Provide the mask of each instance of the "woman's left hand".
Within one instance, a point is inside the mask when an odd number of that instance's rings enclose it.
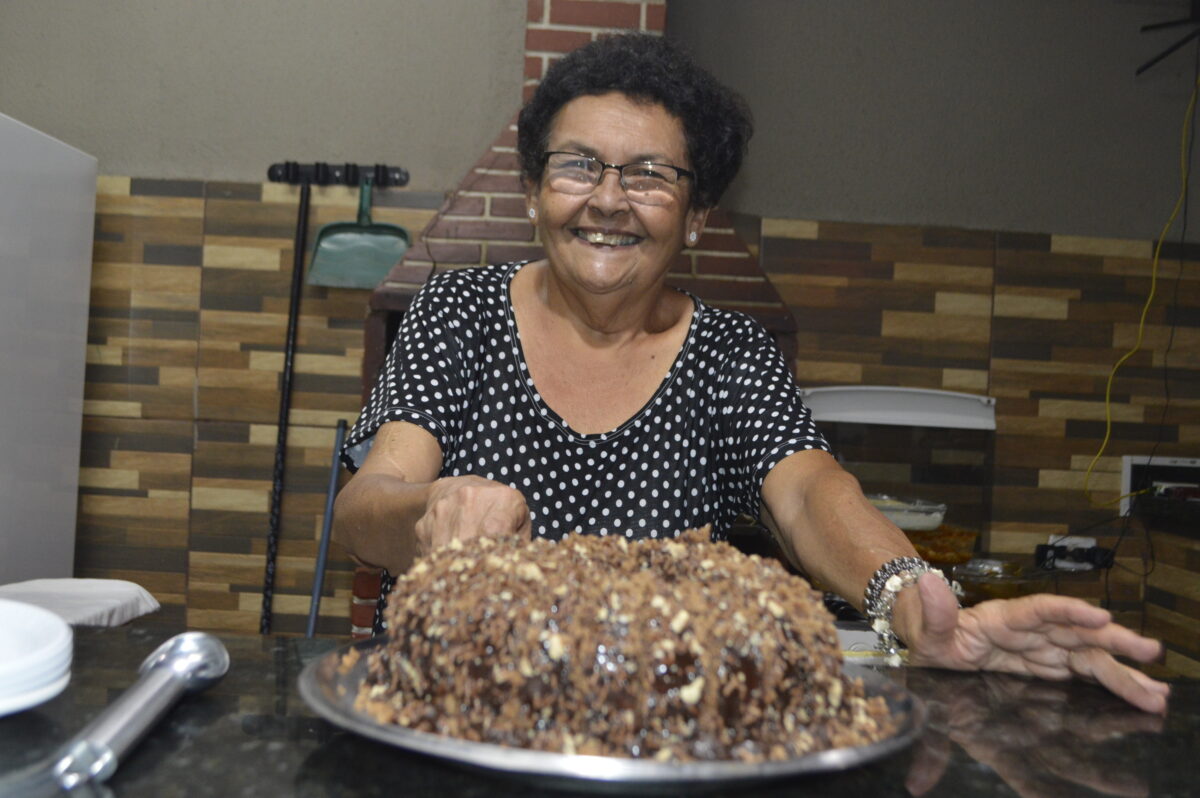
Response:
[[[921,577],[917,590],[904,591],[898,599],[912,602],[905,608],[916,623],[905,624],[904,637],[909,649],[909,663],[960,670],[993,670],[1059,680],[1077,677],[1093,680],[1145,711],[1162,713],[1166,711],[1169,686],[1117,661],[1114,656],[1124,656],[1139,662],[1151,662],[1162,652],[1160,643],[1113,622],[1109,612],[1076,598],[1041,593],[1016,599],[987,601],[966,609],[959,609],[954,595],[945,582],[930,573]]]

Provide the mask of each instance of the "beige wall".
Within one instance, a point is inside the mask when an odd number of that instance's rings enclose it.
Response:
[[[4,0],[0,5],[0,111],[98,157],[100,174],[215,180],[261,181],[270,163],[280,160],[389,163],[410,169],[413,189],[440,191],[453,186],[513,114],[520,100],[525,0],[248,0],[101,0]]]
[[[1152,0],[922,0],[902,3],[775,0],[670,0],[667,34],[685,41],[708,67],[748,96],[759,125],[746,168],[726,202],[730,209],[769,217],[952,226],[1145,239],[1158,237],[1179,191],[1179,135],[1191,87],[1195,43],[1136,79],[1136,68],[1190,30],[1186,28],[1140,34],[1140,25],[1187,16],[1187,3]],[[1200,203],[1194,203],[1190,230],[1200,229]]]

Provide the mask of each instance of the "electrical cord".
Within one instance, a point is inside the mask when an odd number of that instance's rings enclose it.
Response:
[[[1186,202],[1188,191],[1192,131],[1198,92],[1200,94],[1200,60],[1194,77],[1192,90],[1185,114],[1180,143],[1180,167],[1181,185],[1179,195],[1168,219],[1155,244],[1152,261],[1150,287],[1140,315],[1134,345],[1112,366],[1106,383],[1104,404],[1105,410],[1105,433],[1099,449],[1087,467],[1083,488],[1085,495],[1094,506],[1108,506],[1135,495],[1140,492],[1133,492],[1102,503],[1094,499],[1090,486],[1091,477],[1096,465],[1106,450],[1112,434],[1112,386],[1118,372],[1125,362],[1140,351],[1144,337],[1146,319],[1157,293],[1157,280],[1162,247],[1167,235]]]
[[[1098,503],[1093,499],[1088,487],[1092,471],[1108,444],[1111,432],[1111,387],[1117,371],[1123,363],[1140,349],[1147,315],[1155,296],[1161,251],[1166,236],[1177,216],[1182,215],[1179,240],[1179,262],[1167,315],[1168,335],[1163,354],[1162,376],[1164,400],[1158,425],[1158,433],[1147,459],[1147,464],[1152,463],[1162,441],[1171,400],[1169,356],[1175,339],[1176,325],[1172,311],[1178,308],[1180,285],[1185,265],[1190,189],[1190,168],[1194,154],[1197,96],[1200,89],[1200,43],[1198,43],[1193,68],[1193,86],[1181,134],[1180,168],[1181,182],[1180,194],[1173,210],[1156,243],[1151,272],[1151,286],[1139,320],[1138,333],[1134,347],[1117,361],[1110,373],[1105,393],[1106,431],[1100,449],[1089,465],[1085,480],[1085,493],[1093,505],[1108,506],[1127,498],[1131,500],[1113,548],[1114,556],[1130,531],[1133,517],[1152,489],[1148,488],[1130,492],[1108,502]],[[1140,631],[1144,634],[1147,624],[1146,593],[1148,578],[1156,568],[1155,550],[1149,527],[1144,521],[1141,526],[1143,545],[1140,555],[1142,569],[1137,571],[1114,560],[1114,566],[1139,577],[1142,600],[1140,604]],[[1104,592],[1102,606],[1108,610],[1111,606],[1110,569],[1105,569],[1103,576]]]

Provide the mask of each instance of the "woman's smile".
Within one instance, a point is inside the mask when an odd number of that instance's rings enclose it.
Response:
[[[636,296],[651,295],[660,287],[676,255],[684,248],[686,235],[702,230],[705,213],[690,206],[690,185],[684,181],[672,187],[664,205],[632,201],[622,185],[620,170],[606,165],[594,186],[584,185],[584,193],[556,190],[545,176],[526,196],[556,284],[581,298],[630,289]],[[604,94],[580,96],[564,105],[555,118],[547,140],[549,151],[578,154],[581,161],[595,159],[608,164],[636,164],[651,162],[686,168],[690,165],[682,122],[660,105],[636,101],[617,91]]]
[[[633,246],[644,239],[640,236],[627,233],[581,228],[576,228],[574,232],[576,237],[592,245],[611,248]]]

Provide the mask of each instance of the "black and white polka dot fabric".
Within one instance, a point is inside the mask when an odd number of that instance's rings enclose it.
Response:
[[[432,433],[443,451],[442,477],[473,474],[510,485],[526,496],[534,535],[557,540],[570,532],[640,538],[669,536],[711,522],[714,539],[723,539],[739,513],[758,515],[762,481],[773,466],[796,451],[829,448],[812,423],[791,375],[769,334],[747,315],[713,308],[694,298],[695,310],[686,341],[656,393],[640,411],[616,429],[602,434],[577,434],[543,402],[529,376],[509,299],[509,285],[523,262],[451,271],[434,275],[414,299],[368,403],[348,437],[342,457],[352,470],[361,464],[380,425],[392,421],[408,421]]]

